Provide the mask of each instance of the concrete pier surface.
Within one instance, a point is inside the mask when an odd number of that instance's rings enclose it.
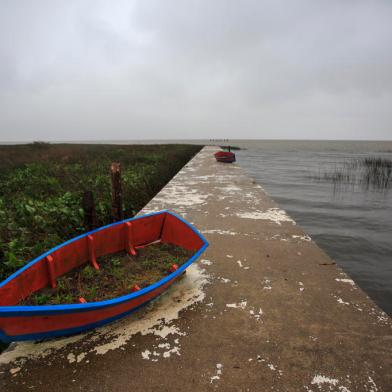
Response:
[[[212,154],[217,148],[206,147],[145,207],[145,212],[169,209],[183,216],[201,230],[211,244],[197,263],[190,267],[186,275],[163,296],[148,307],[120,321],[86,334],[39,343],[17,343],[0,356],[0,391],[34,390],[39,391],[255,391],[373,391],[392,391],[392,320],[376,306],[367,296],[255,182],[236,164],[216,163]]]

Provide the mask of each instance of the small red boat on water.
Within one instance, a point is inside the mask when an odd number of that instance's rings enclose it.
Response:
[[[217,161],[219,162],[228,163],[232,163],[236,161],[235,155],[233,152],[229,151],[219,151],[214,154],[214,155]]]
[[[20,269],[0,284],[0,340],[6,342],[26,340],[35,340],[79,333],[111,322],[127,315],[141,307],[161,294],[182,275],[186,268],[195,261],[209,244],[202,235],[186,221],[177,215],[168,211],[162,211],[111,224],[81,235],[58,246],[41,255]],[[98,302],[55,305],[17,305],[32,294],[48,286],[55,287],[57,278],[82,265],[89,263],[97,269],[97,257],[125,250],[134,256],[138,249],[158,242],[176,245],[194,253],[185,263],[157,282],[134,292],[111,299]]]

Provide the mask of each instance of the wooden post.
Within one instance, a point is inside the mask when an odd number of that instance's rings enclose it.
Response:
[[[113,222],[123,220],[122,198],[121,175],[121,170],[120,163],[114,162],[111,165],[111,171],[112,193],[112,218]]]
[[[84,223],[85,227],[89,232],[97,227],[97,222],[96,211],[93,193],[92,191],[85,191],[83,195],[82,206],[82,207],[84,211]]]

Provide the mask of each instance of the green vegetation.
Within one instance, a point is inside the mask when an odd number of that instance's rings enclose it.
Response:
[[[54,145],[42,142],[36,142],[28,145],[0,146],[0,282],[28,261],[53,247],[85,231],[82,204],[82,196],[85,191],[92,191],[95,199],[98,226],[111,223],[111,188],[110,165],[114,161],[121,162],[124,216],[131,217],[145,205],[178,171],[202,147],[189,145],[80,145],[62,144]],[[36,301],[45,301],[44,297]]]
[[[169,270],[173,264],[182,265],[190,258],[193,252],[168,244],[154,244],[138,250],[138,255],[134,257],[129,256],[125,251],[112,255],[101,257],[98,261],[101,269],[97,270],[87,264],[59,278],[55,289],[47,288],[43,289],[24,300],[23,304],[27,305],[60,304],[78,303],[81,296],[88,302],[100,301],[113,298],[130,293],[135,284],[142,288],[148,286],[168,275]]]

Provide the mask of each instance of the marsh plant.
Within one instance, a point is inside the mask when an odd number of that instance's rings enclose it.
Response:
[[[320,172],[316,179],[329,181],[336,186],[345,186],[349,185],[354,187],[359,186],[363,189],[369,190],[384,191],[389,189],[392,184],[392,159],[380,157],[364,157],[345,161],[339,165],[335,165],[334,169],[324,172]]]

